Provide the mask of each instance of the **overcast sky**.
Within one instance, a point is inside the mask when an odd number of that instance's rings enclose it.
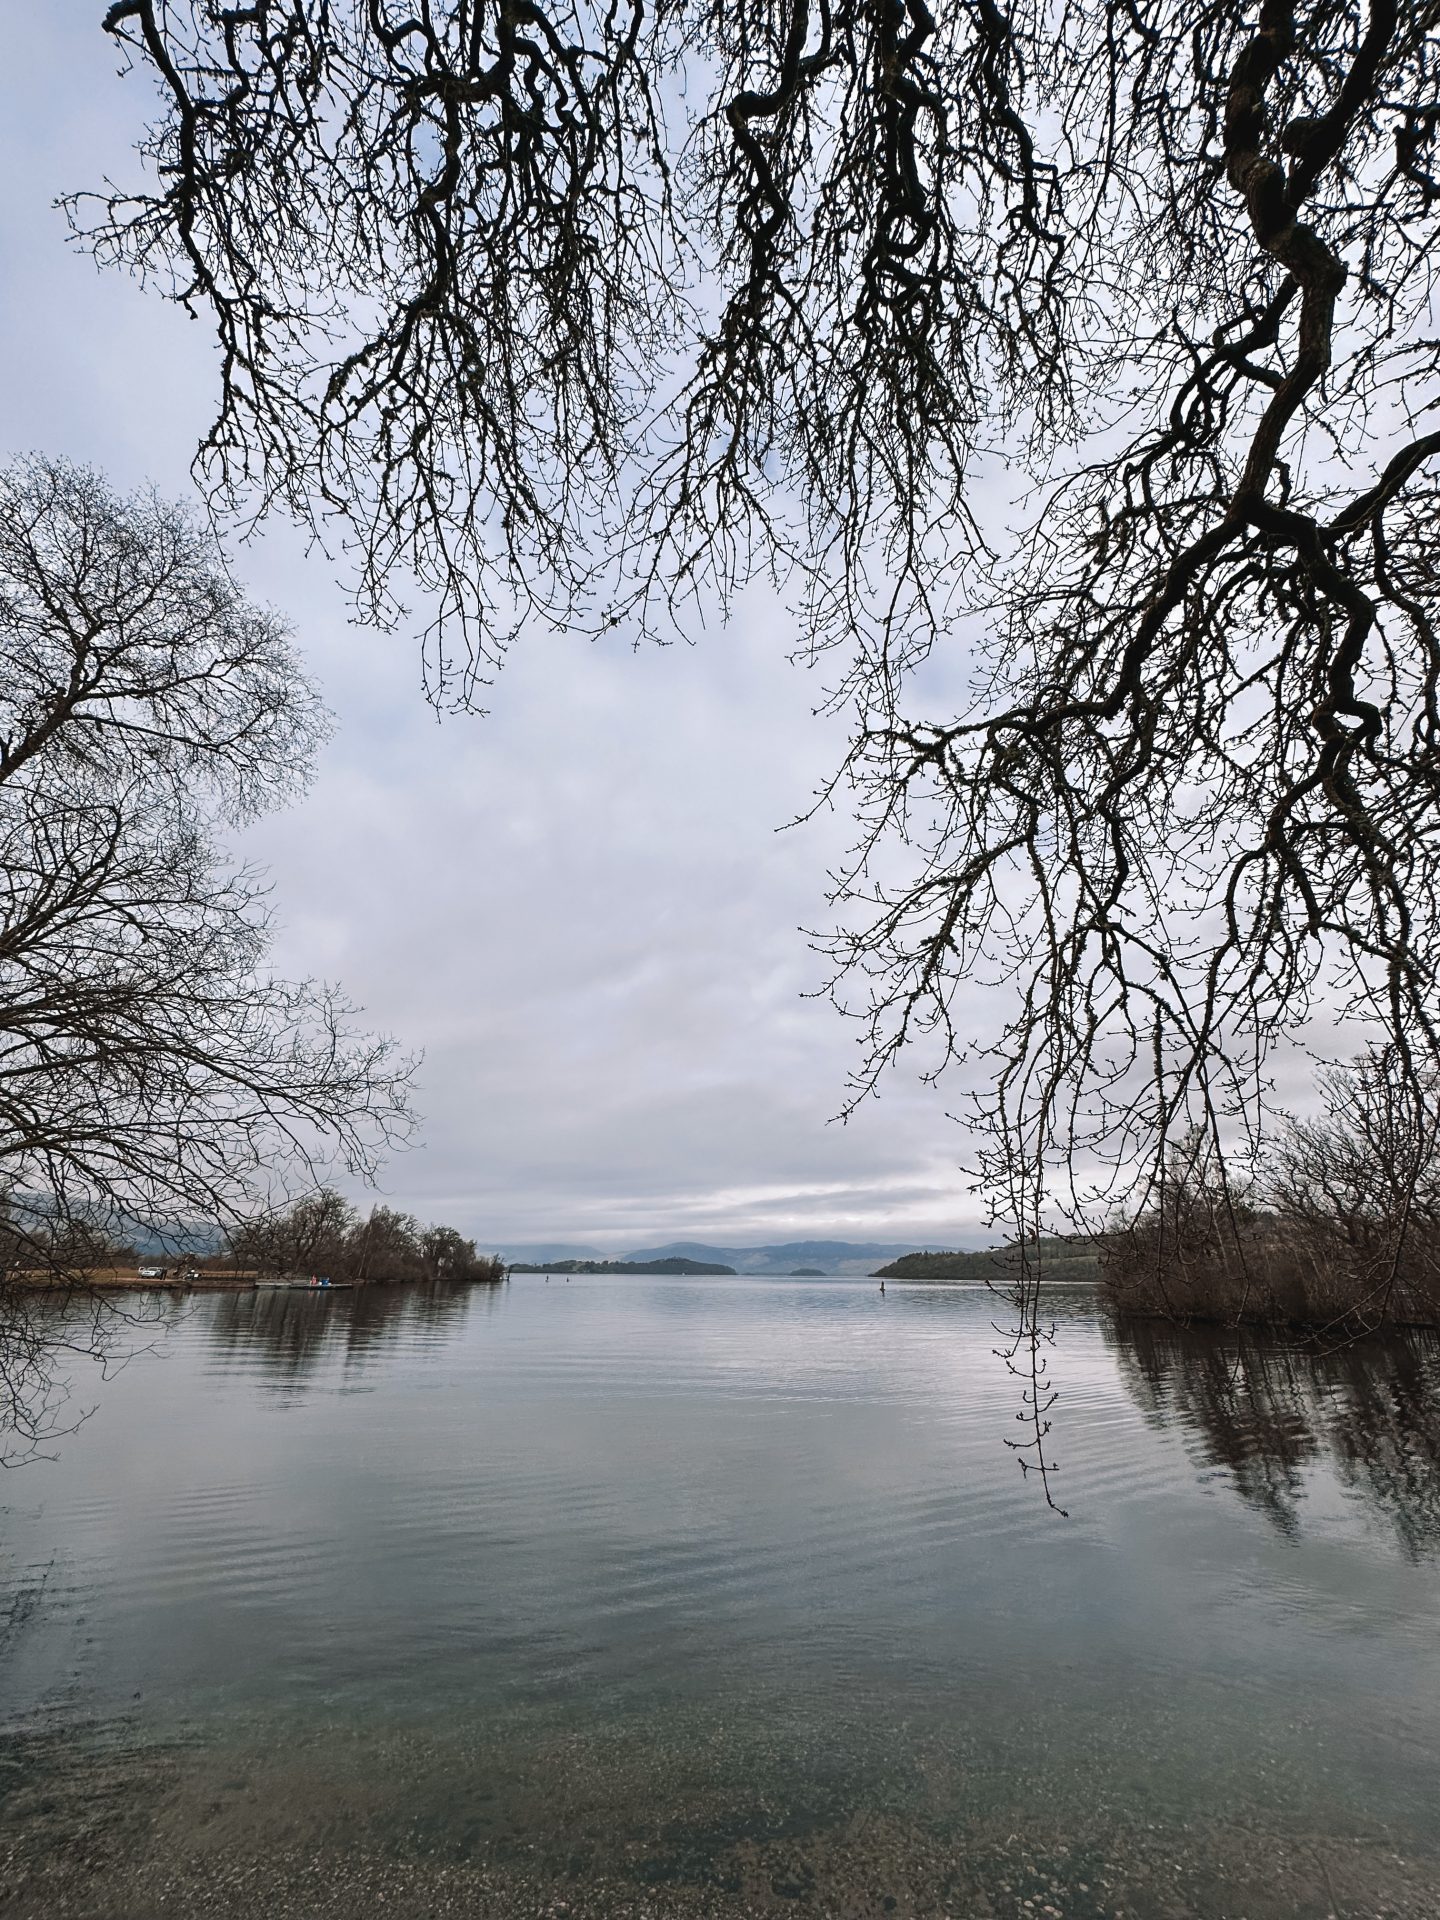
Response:
[[[939,1094],[902,1077],[845,1128],[832,1124],[853,1056],[853,1035],[815,989],[822,971],[798,929],[825,923],[824,874],[846,843],[843,818],[777,834],[843,752],[839,726],[813,717],[819,681],[787,663],[784,609],[757,594],[725,629],[644,654],[560,638],[522,649],[492,692],[489,718],[437,720],[423,698],[414,643],[357,632],[328,566],[281,529],[235,555],[251,595],[284,611],[339,723],[308,800],[248,834],[241,850],[271,870],[285,970],[339,979],[374,1024],[426,1053],[420,1088],[424,1144],[387,1167],[384,1196],[492,1242],[573,1239],[614,1247],[675,1237],[744,1242],[814,1234],[945,1244],[978,1231],[963,1175],[964,1141]],[[153,100],[143,75],[119,80],[99,0],[11,9],[3,79],[0,263],[6,454],[31,448],[95,463],[124,488],[148,480],[179,497],[214,394],[207,328],[70,251],[55,196],[129,170],[128,149]]]

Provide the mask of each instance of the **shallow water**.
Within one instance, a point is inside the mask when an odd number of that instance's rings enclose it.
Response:
[[[1079,1289],[1057,1299],[1057,1518],[1015,1465],[1019,1388],[995,1354],[1001,1305],[982,1291],[833,1282],[522,1278],[499,1291],[230,1294],[165,1304],[156,1347],[108,1381],[76,1380],[93,1416],[43,1460],[0,1480],[7,1863],[0,1878],[3,1914],[412,1913],[1436,1914],[1440,1909],[1440,1363],[1433,1343],[1310,1356],[1163,1329],[1117,1340]]]

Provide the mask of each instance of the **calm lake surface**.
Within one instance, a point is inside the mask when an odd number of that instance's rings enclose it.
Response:
[[[156,1303],[155,1347],[107,1381],[76,1375],[76,1400],[94,1413],[45,1460],[0,1478],[0,1776],[5,1792],[0,1915],[669,1914],[1433,1916],[1440,1912],[1440,1357],[1434,1344],[1353,1349],[1323,1359],[1166,1329],[1118,1342],[1079,1289],[1056,1298],[1058,1519],[1014,1464],[1019,1388],[994,1353],[1003,1305],[981,1291],[830,1282],[525,1277],[500,1290],[237,1294]]]

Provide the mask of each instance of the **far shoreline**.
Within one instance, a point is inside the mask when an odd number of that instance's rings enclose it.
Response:
[[[503,1278],[478,1280],[420,1277],[402,1280],[339,1281],[328,1284],[312,1283],[310,1276],[248,1273],[194,1271],[147,1276],[134,1269],[95,1269],[63,1279],[47,1274],[15,1275],[11,1283],[32,1292],[63,1294],[165,1292],[181,1293],[289,1291],[309,1293],[382,1290],[404,1287],[453,1286],[490,1286],[503,1284]]]

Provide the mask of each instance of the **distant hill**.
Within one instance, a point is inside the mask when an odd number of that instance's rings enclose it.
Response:
[[[640,1274],[682,1276],[734,1276],[735,1268],[726,1265],[681,1258],[611,1261],[591,1259],[570,1259],[537,1263],[512,1263],[509,1270],[514,1273],[549,1273],[606,1275],[623,1274]]]
[[[809,1269],[814,1277],[870,1275],[880,1263],[910,1253],[909,1243],[872,1243],[817,1239],[755,1246],[721,1246],[695,1242],[680,1242],[637,1250],[624,1256],[629,1261],[682,1258],[705,1262],[721,1262],[741,1274],[789,1277],[799,1268]]]
[[[979,1250],[909,1253],[879,1269],[876,1277],[939,1282],[1003,1283],[1017,1272],[1019,1263],[1017,1249],[1012,1245]],[[1038,1244],[1044,1280],[1058,1283],[1098,1280],[1098,1257],[1093,1243],[1082,1237],[1043,1237]]]
[[[591,1245],[570,1243],[531,1242],[501,1245],[493,1249],[499,1256],[513,1263],[524,1262],[543,1271],[547,1262],[567,1260],[604,1260],[604,1251]]]

